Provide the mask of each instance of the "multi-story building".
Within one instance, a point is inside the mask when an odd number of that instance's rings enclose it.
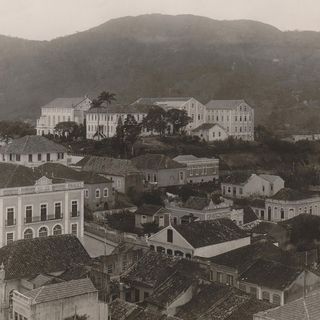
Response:
[[[140,98],[132,104],[140,104],[153,105],[161,107],[166,110],[173,109],[185,110],[190,118],[191,118],[191,122],[187,125],[186,129],[188,132],[206,122],[205,116],[206,114],[205,106],[201,103],[195,99],[191,97],[169,97],[165,98]]]
[[[41,107],[41,115],[37,122],[36,131],[37,129],[37,135],[53,134],[56,125],[61,122],[75,122],[78,124],[83,124],[85,119],[86,112],[90,109],[92,101],[87,97],[62,98],[55,99],[46,105]]]
[[[29,167],[36,167],[43,164],[48,162],[55,163],[59,163],[65,165],[67,165],[69,161],[67,151],[65,147],[50,140],[42,136],[29,135],[21,138],[15,139],[9,144],[0,148],[0,162],[21,165]]]
[[[205,122],[210,123],[214,123],[219,125],[225,129],[228,135],[237,139],[241,139],[247,141],[254,141],[254,109],[250,106],[243,100],[210,100],[206,105],[206,117]]]
[[[138,104],[133,105],[103,105],[99,108],[92,108],[87,112],[86,119],[86,133],[87,139],[95,139],[95,140],[113,137],[116,135],[116,131],[120,118],[123,124],[129,114],[133,116],[137,123],[141,123],[143,119],[147,116],[150,106]],[[147,130],[142,129],[142,134],[147,134]]]
[[[0,247],[19,239],[28,239],[36,237],[46,237],[50,235],[71,234],[78,236],[81,240],[83,236],[84,222],[84,186],[82,181],[67,181],[63,179],[50,179],[39,174],[38,170],[25,167],[2,163],[0,166]]]
[[[172,160],[187,165],[186,177],[186,181],[190,183],[199,183],[204,182],[215,181],[219,179],[219,159],[215,158],[199,158],[193,155],[179,155]]]

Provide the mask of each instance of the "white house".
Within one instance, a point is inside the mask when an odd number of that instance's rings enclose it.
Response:
[[[61,98],[55,99],[46,105],[41,108],[41,115],[37,122],[36,131],[37,129],[37,135],[53,134],[56,125],[61,122],[75,122],[78,124],[83,124],[85,119],[85,113],[90,109],[92,101],[87,97]]]
[[[148,242],[150,249],[170,255],[180,256],[190,258],[194,256],[205,257],[212,257],[250,244],[250,237],[234,223],[228,219],[216,219],[218,220],[201,221],[175,226],[170,225],[148,238]]]
[[[208,142],[217,141],[222,141],[227,139],[228,138],[228,134],[224,128],[220,125],[215,123],[204,123],[194,129],[193,129],[191,134],[194,136],[198,136],[201,140],[204,140]]]
[[[241,139],[247,141],[254,141],[254,109],[250,106],[243,100],[210,100],[206,105],[206,117],[205,122],[218,124],[225,129],[228,136],[231,136],[237,139]]]
[[[284,180],[280,177],[276,175],[261,174],[259,175],[253,174],[249,175],[245,174],[234,174],[225,178],[221,185],[221,190],[223,195],[233,197],[239,198],[243,198],[253,196],[267,197],[271,197],[284,187]]]

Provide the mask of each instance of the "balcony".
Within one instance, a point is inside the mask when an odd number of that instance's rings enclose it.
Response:
[[[59,213],[61,214],[56,214],[46,215],[45,217],[37,216],[32,217],[24,218],[24,222],[25,224],[41,222],[46,221],[60,220],[63,219],[63,213]]]
[[[70,217],[73,218],[79,217],[80,215],[80,211],[71,211],[70,213]]]
[[[16,224],[16,219],[8,219],[10,220],[5,220],[5,226],[15,226]]]

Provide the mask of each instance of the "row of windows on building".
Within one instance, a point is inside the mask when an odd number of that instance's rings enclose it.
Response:
[[[208,117],[208,121],[212,120],[213,121],[218,121],[216,122],[222,121],[220,122],[227,121],[227,123],[230,119],[230,116],[216,115],[209,114]],[[248,115],[241,116],[235,115],[234,117],[234,121],[237,122],[245,122],[253,120],[251,115],[246,116]]]
[[[285,215],[285,209],[283,208],[273,207],[273,211],[270,205],[267,209],[268,218],[267,216],[267,218],[269,221],[273,219],[277,220],[280,219],[282,220],[286,218]],[[304,213],[305,214],[317,214],[318,212],[318,207],[316,204],[314,207],[314,210],[312,206],[309,207],[305,206],[304,208],[300,207],[298,213],[300,214]],[[296,212],[295,208],[289,208],[288,211],[288,217],[290,217],[290,218],[295,216]],[[261,209],[260,213],[260,217],[263,221],[266,217],[265,216],[265,211]]]
[[[150,249],[151,251],[155,251],[159,253],[164,253],[170,256],[184,257],[188,259],[191,259],[191,254],[189,253],[185,253],[179,250],[177,250],[167,249],[161,246],[158,246],[156,247],[152,245],[150,245]]]
[[[52,215],[48,215],[48,204],[40,204],[39,208],[40,216],[33,216],[33,205],[25,205],[25,216],[24,221],[27,225],[27,223],[32,223],[41,221],[54,220],[62,219],[63,217],[62,206],[62,202],[54,202],[54,211]],[[7,226],[12,226],[16,224],[15,211],[15,207],[6,207],[6,214],[7,218],[5,224]],[[78,200],[72,200],[71,203],[71,214],[70,212],[71,217],[79,217],[78,204]]]
[[[64,116],[64,115],[60,117],[60,115],[57,115],[57,118],[54,114],[52,117],[52,122],[51,120],[51,116],[49,115],[47,115],[48,123],[49,126],[53,125],[54,126],[59,123],[62,122],[69,122],[71,121],[71,117],[69,116]]]
[[[40,153],[36,154],[28,154],[28,162],[30,163],[38,161],[46,161],[48,162],[52,160],[52,155],[51,153],[47,153],[46,155]],[[21,155],[19,154],[9,154],[9,161],[13,161],[20,162],[21,160]],[[58,152],[57,155],[57,159],[59,160],[63,160],[64,158],[64,153],[60,152]],[[5,154],[2,154],[2,161],[4,162],[6,161],[6,157]]]
[[[98,187],[95,191],[95,198],[101,198],[101,191]],[[105,198],[109,196],[109,190],[108,188],[104,188],[103,191],[103,197],[105,197]],[[85,189],[85,198],[89,198],[90,194],[88,189]]]
[[[90,121],[98,121],[98,119],[102,121],[113,121],[117,122],[119,119],[120,117],[124,122],[128,115],[128,114],[111,115],[105,114],[88,114],[87,116],[87,120]],[[144,113],[139,113],[133,115],[136,121],[142,121],[146,116],[146,114]]]
[[[25,317],[22,315],[16,312],[14,312],[14,320],[30,320],[26,317]]]
[[[199,121],[204,119],[204,115],[202,114],[198,114],[197,117],[198,122]],[[191,114],[192,122],[194,122],[195,118],[195,114]]]
[[[36,234],[39,238],[44,237],[46,237],[50,235],[55,235],[55,236],[63,234],[63,229],[62,225],[58,224],[52,228],[51,233],[49,227],[45,226],[41,226],[36,233],[32,228],[28,228],[24,230],[23,234],[23,238],[26,239],[33,239]],[[6,244],[8,244],[12,243],[15,239],[15,232],[11,231],[13,232],[7,232],[6,235]],[[77,236],[78,236],[78,224],[76,223],[72,223],[71,226],[71,234]]]

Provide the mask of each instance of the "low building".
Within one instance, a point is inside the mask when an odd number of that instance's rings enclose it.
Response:
[[[113,189],[121,193],[126,193],[130,190],[134,190],[139,191],[143,190],[143,176],[141,172],[135,167],[134,163],[130,160],[118,159],[108,157],[88,156],[78,162],[76,166],[81,168],[82,171],[89,172],[93,172],[101,175],[111,180]]]
[[[170,225],[149,237],[148,242],[150,249],[170,255],[179,256],[189,258],[194,256],[203,257],[212,257],[246,245],[250,244],[250,237],[234,223],[228,219],[218,219],[216,220],[202,221],[174,226]]]
[[[209,142],[226,140],[228,138],[228,134],[224,128],[218,124],[216,123],[204,123],[199,126],[193,129],[191,133],[193,136],[197,136],[202,140]]]
[[[218,125],[222,127],[225,131],[227,135],[236,139],[239,139],[247,141],[254,141],[254,109],[244,100],[210,100],[206,105],[206,120],[205,122]]]
[[[61,122],[75,122],[78,124],[84,124],[85,116],[86,112],[90,109],[92,101],[87,97],[61,98],[55,99],[46,105],[41,108],[41,115],[37,122],[36,131],[37,129],[37,135],[41,135],[54,134],[56,125]]]
[[[135,227],[138,228],[143,228],[143,225],[147,223],[152,223],[154,222],[157,226],[161,228],[162,227],[168,226],[170,222],[170,214],[171,214],[169,210],[160,206],[147,204],[143,204],[143,205],[139,207],[135,213]]]
[[[15,139],[9,144],[0,148],[0,162],[10,163],[22,165],[29,167],[35,167],[43,164],[49,162],[58,163],[66,165],[68,164],[68,158],[67,149],[63,146],[52,141],[44,137],[40,136],[35,136],[29,135],[21,138]]]
[[[305,270],[286,265],[276,261],[260,259],[243,273],[242,274],[239,279],[239,286],[240,290],[247,292],[259,299],[267,301],[276,305],[283,305],[287,303],[303,296],[304,292],[312,291],[320,286],[320,277],[316,274],[310,271]]]
[[[244,213],[242,209],[232,209],[233,201],[231,200],[221,198],[217,199],[200,198],[202,197],[191,196],[185,203],[181,203],[173,201],[167,204],[166,207],[171,213],[171,223],[174,225],[182,224],[187,218],[187,221],[193,220],[202,221],[213,220],[223,218],[228,218],[235,222],[238,225],[242,225],[244,221]]]
[[[84,186],[82,181],[67,181],[64,179],[49,178],[43,175],[37,168],[33,169],[22,166],[18,166],[10,164],[0,163],[0,210],[1,214],[0,221],[0,247],[20,239],[27,239],[35,237],[45,237],[51,235],[72,234],[82,238],[84,230]]]
[[[265,203],[266,209],[265,208],[266,214],[264,219],[270,221],[278,221],[290,219],[300,214],[305,214],[320,215],[320,196],[301,192],[299,191],[288,188],[283,188],[270,198],[266,199]]]
[[[319,302],[320,298],[320,291],[318,290],[303,297],[289,303],[283,306],[277,306],[279,307],[269,309],[265,311],[261,311],[253,315],[253,320],[314,320],[318,320],[320,312],[320,306]]]
[[[182,185],[186,183],[186,165],[177,162],[162,154],[146,154],[139,156],[132,159],[133,165],[137,168],[143,173],[144,177],[144,182],[146,187],[164,187],[178,185]]]
[[[187,165],[186,176],[186,181],[189,183],[197,183],[215,181],[219,180],[219,159],[215,158],[199,158],[193,155],[180,155],[172,159],[179,163]]]
[[[258,175],[254,174],[242,174],[236,173],[226,177],[221,184],[222,195],[232,197],[239,198],[243,198],[256,196],[263,197],[271,197],[284,187],[284,181],[281,177],[274,175],[262,174]]]
[[[61,319],[74,319],[76,316],[81,317],[85,316],[91,319],[100,319],[100,313],[98,299],[98,292],[89,278],[69,281],[47,285],[22,293],[16,290],[13,293],[12,299],[13,303],[13,319],[22,319],[35,320],[39,319],[54,320],[58,318]],[[107,314],[105,314],[105,319],[107,318]]]
[[[42,174],[53,179],[55,178],[68,180],[73,181],[84,181],[84,203],[85,209],[89,209],[91,211],[96,211],[107,210],[113,208],[115,204],[115,195],[113,191],[112,182],[111,180],[107,178],[97,174],[93,172],[77,171],[69,167],[64,166],[59,164],[55,164],[47,163],[37,168]]]

